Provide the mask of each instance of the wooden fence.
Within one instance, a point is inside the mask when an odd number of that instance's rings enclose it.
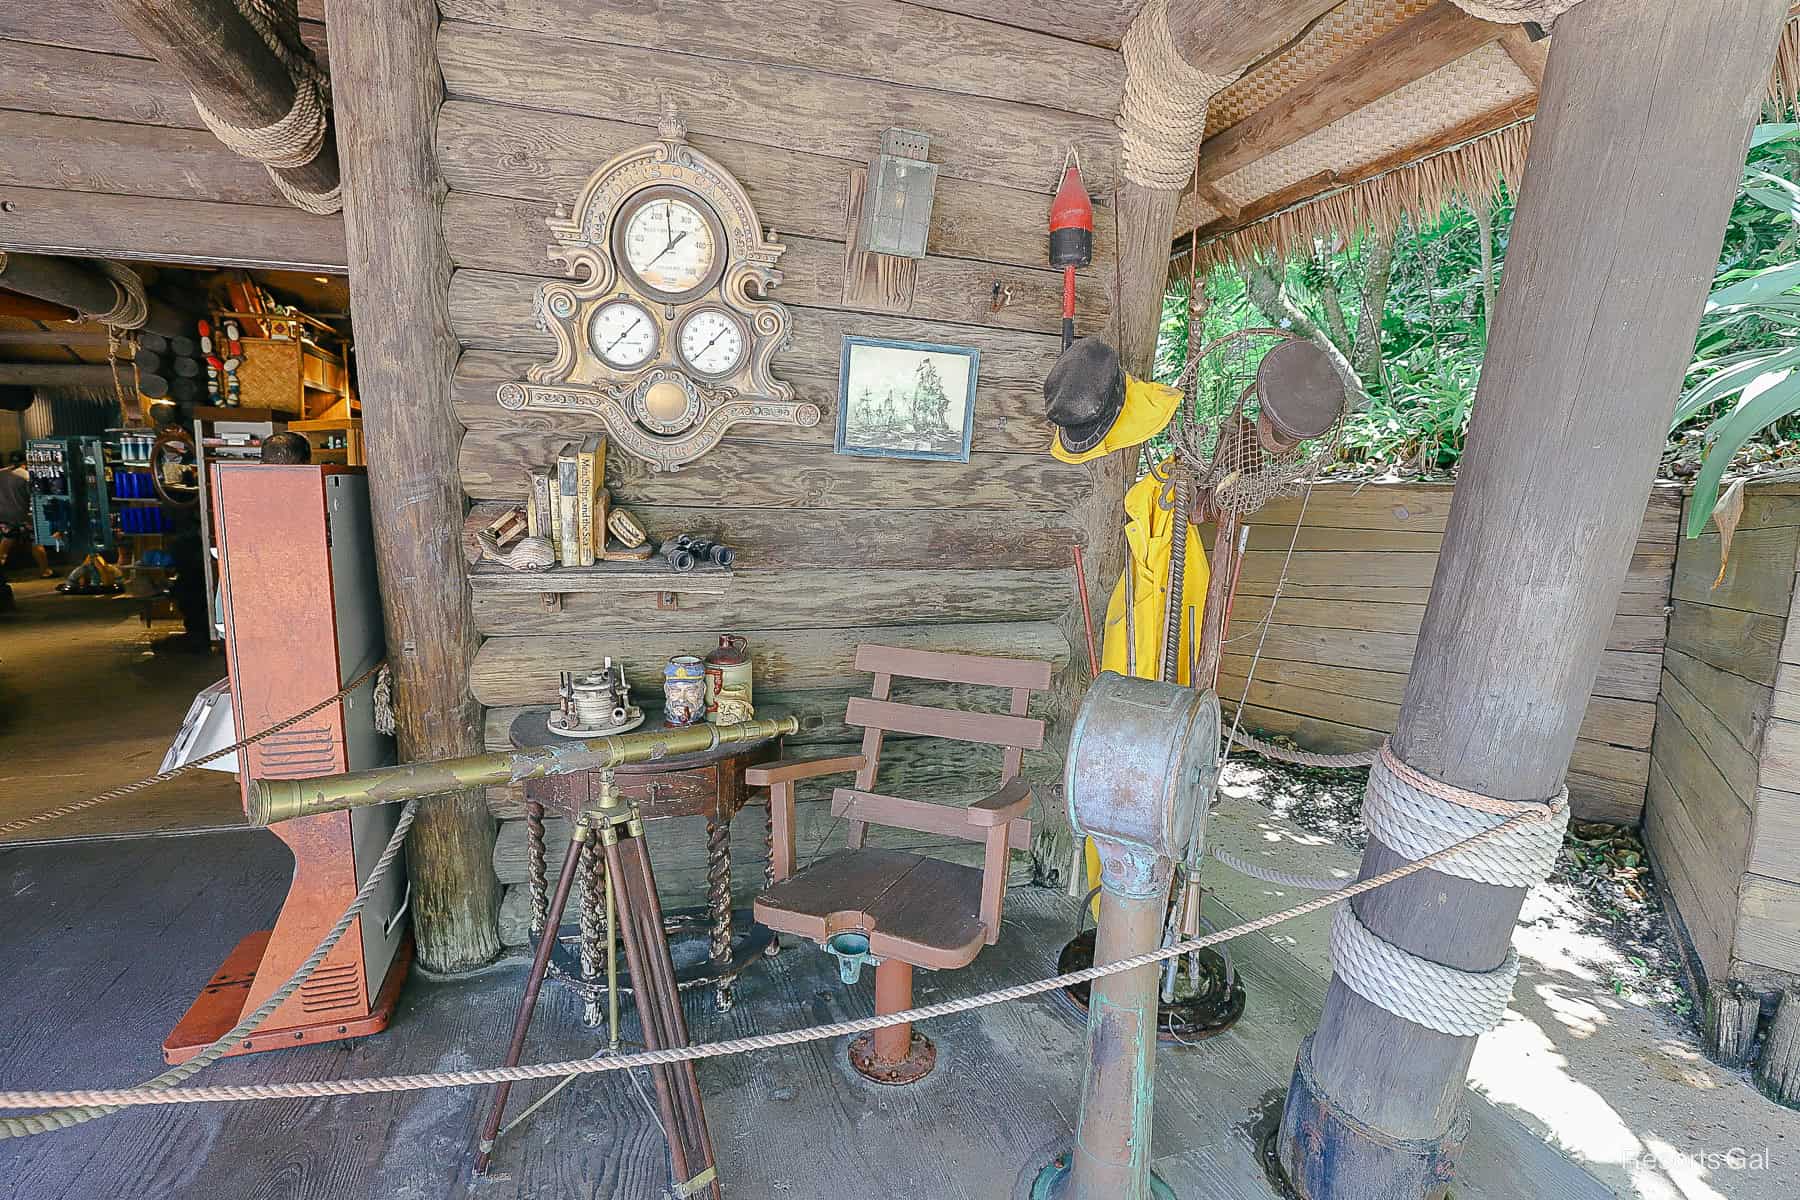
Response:
[[[1289,735],[1308,749],[1336,752],[1372,748],[1394,728],[1437,560],[1452,490],[1449,484],[1328,483],[1314,488],[1295,536],[1300,500],[1277,501],[1255,514],[1223,664],[1220,694],[1227,703],[1245,699],[1245,682],[1253,656],[1257,661],[1244,712],[1245,727]],[[1659,486],[1651,496],[1612,629],[1570,766],[1569,785],[1577,817],[1631,823],[1643,813],[1678,528],[1680,489]],[[1270,619],[1272,599],[1285,566],[1286,584]]]

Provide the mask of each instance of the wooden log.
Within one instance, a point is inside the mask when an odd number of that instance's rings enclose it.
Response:
[[[350,255],[366,453],[389,660],[395,675],[399,748],[404,759],[464,756],[481,750],[481,709],[468,690],[468,669],[479,644],[470,610],[465,560],[459,542],[464,503],[454,475],[459,436],[449,389],[456,354],[446,304],[451,261],[443,241],[432,133],[441,92],[435,54],[437,14],[432,0],[329,0],[329,31],[334,67],[333,93],[344,144],[344,223]],[[497,925],[499,890],[491,868],[494,828],[480,791],[466,791],[424,801],[408,843],[414,929],[420,961],[437,971],[481,965],[500,953]]]
[[[275,206],[286,205],[262,166],[231,153],[208,131],[49,115],[10,112],[0,131],[0,183],[46,188]]]
[[[1709,988],[1704,1019],[1704,1030],[1709,1056],[1724,1066],[1739,1069],[1749,1066],[1753,1058],[1761,1007],[1761,995],[1737,981],[1721,981]]]
[[[1800,986],[1790,986],[1783,990],[1755,1071],[1756,1082],[1766,1096],[1790,1107],[1800,1107]]]
[[[322,216],[279,207],[0,185],[0,245],[53,254],[145,259],[166,263],[290,270],[337,274],[346,273],[343,222],[337,215]]]
[[[109,335],[103,332],[66,331],[56,330],[0,330],[0,345],[59,346],[74,349],[105,349],[112,343]]]
[[[52,46],[0,40],[0,109],[201,130],[202,124],[178,76],[160,64],[140,57],[92,53]],[[59,11],[60,22],[73,27],[82,23]]]
[[[114,282],[87,263],[58,257],[13,251],[0,251],[0,288],[30,296],[85,313],[103,313],[112,309],[118,301],[119,293]],[[147,316],[143,327],[166,336],[181,334],[192,328],[193,322],[168,304],[153,297],[147,297]]]
[[[22,363],[0,362],[0,385],[42,388],[103,388],[109,390],[113,387],[114,379],[113,368],[103,364],[41,363]],[[123,378],[129,378],[129,365],[122,365]]]
[[[1764,73],[1788,9],[1787,0],[1754,0],[1730,6],[1645,6],[1634,0],[1584,0],[1558,23],[1492,338],[1441,557],[1393,745],[1402,760],[1431,776],[1500,800],[1541,801],[1559,791],[1622,582],[1740,175],[1749,124],[1758,111]],[[1303,1049],[1284,1114],[1278,1152],[1291,1180],[1311,1200],[1444,1195],[1450,1182],[1443,1172],[1475,1038],[1444,1035],[1385,1011],[1334,978],[1317,1031]],[[1426,870],[1354,901],[1364,926],[1410,953],[1459,969],[1484,972],[1503,962],[1524,893]],[[1577,477],[1583,480],[1580,519],[1536,480]],[[1405,858],[1372,838],[1361,869],[1365,878],[1401,865]]]
[[[296,86],[288,69],[231,0],[109,0],[115,14],[145,48],[181,78],[189,90],[221,121],[244,129],[265,129],[285,119],[295,104]],[[303,166],[270,168],[297,191],[320,196],[336,192],[340,181],[338,155],[330,111],[319,154]]]

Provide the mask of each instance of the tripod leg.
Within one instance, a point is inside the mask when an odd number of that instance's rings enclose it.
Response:
[[[619,847],[633,886],[643,895],[639,910],[643,935],[655,944],[646,943],[648,965],[658,978],[654,1004],[666,1046],[684,1046],[690,1044],[673,967],[663,932],[663,917],[647,847],[640,833]],[[716,1174],[716,1161],[693,1062],[687,1061],[664,1068],[669,1077],[667,1087],[684,1116],[689,1148],[688,1159],[703,1162],[703,1169],[715,1169],[710,1191],[716,1200],[723,1200]]]
[[[569,845],[516,1017],[512,1037],[504,1065],[510,1067],[519,1063],[527,1033],[574,880],[587,833],[586,826],[577,825]],[[490,1108],[479,1138],[474,1168],[476,1174],[486,1174],[511,1086],[507,1081],[493,1086]]]

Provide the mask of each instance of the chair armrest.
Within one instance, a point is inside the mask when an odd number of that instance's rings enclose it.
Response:
[[[1024,815],[1032,801],[1031,785],[1021,777],[1014,777],[992,794],[968,806],[966,811],[968,823],[981,827],[991,827],[1005,824]]]
[[[744,774],[745,783],[752,787],[765,787],[833,774],[860,770],[867,762],[862,754],[822,758],[791,760],[781,760],[748,768]]]

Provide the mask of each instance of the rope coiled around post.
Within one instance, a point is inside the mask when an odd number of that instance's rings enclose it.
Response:
[[[1186,188],[1194,172],[1196,148],[1204,134],[1209,101],[1240,74],[1214,75],[1193,67],[1179,54],[1169,28],[1165,0],[1150,0],[1131,22],[1121,43],[1126,72],[1118,124],[1121,134],[1121,169],[1126,178],[1147,188],[1175,190]]]
[[[135,330],[143,327],[149,316],[148,298],[141,278],[131,267],[106,259],[99,259],[94,263],[113,285],[115,299],[110,309],[94,312],[77,311],[77,321],[93,321],[104,325],[113,330]]]

